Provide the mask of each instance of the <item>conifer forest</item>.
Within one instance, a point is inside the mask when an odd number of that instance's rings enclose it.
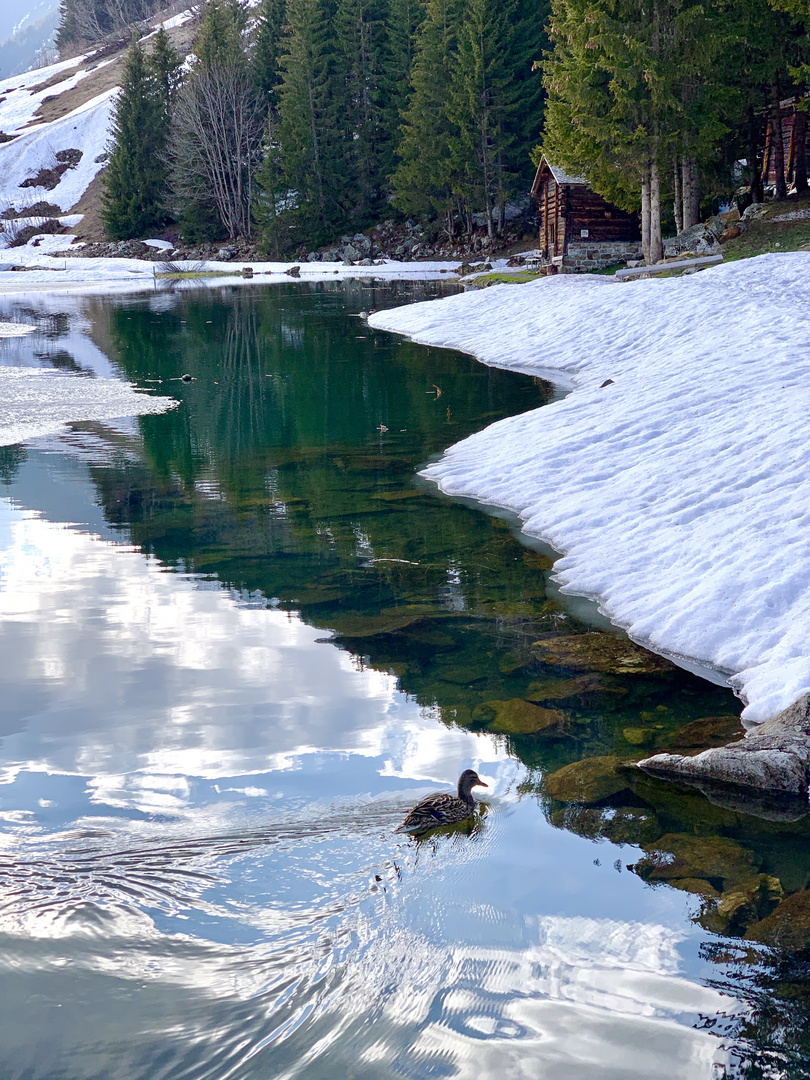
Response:
[[[191,58],[176,55],[164,31],[130,47],[104,179],[104,222],[111,239],[144,235],[174,222],[190,244],[229,238],[250,239],[265,255],[278,256],[323,245],[389,216],[418,219],[448,239],[479,227],[497,238],[511,203],[525,198],[541,153],[621,208],[640,212],[654,249],[660,249],[662,230],[681,231],[744,188],[755,202],[762,199],[761,159],[769,120],[785,98],[794,99],[798,133],[806,140],[810,54],[810,0],[292,0],[263,0],[252,8],[239,0],[207,0],[201,11]],[[60,42],[88,40],[91,34],[76,27],[113,25],[111,0],[64,0]],[[805,154],[796,155],[795,190],[806,189]]]

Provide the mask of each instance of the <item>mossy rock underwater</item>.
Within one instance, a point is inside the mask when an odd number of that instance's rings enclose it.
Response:
[[[588,757],[569,764],[545,777],[544,785],[546,793],[552,798],[562,802],[573,803],[594,804],[631,789],[626,772],[620,771],[621,761],[617,756]]]
[[[646,650],[627,639],[605,632],[595,632],[563,636],[553,635],[535,641],[531,647],[534,656],[544,664],[556,666],[576,671],[585,671],[619,675],[657,675],[671,673],[676,669],[671,662]]]
[[[749,927],[745,935],[746,939],[757,941],[770,946],[790,951],[797,951],[810,947],[810,890],[805,889],[786,898],[767,916]]]
[[[630,869],[647,881],[671,882],[677,879],[698,878],[712,882],[723,881],[724,888],[755,876],[756,870],[751,853],[730,838],[719,836],[700,836],[670,833],[644,848],[645,856]]]
[[[487,726],[491,731],[514,735],[537,734],[559,726],[566,718],[566,714],[560,710],[544,708],[533,704],[521,698],[515,698],[507,700],[493,700],[483,703],[486,708],[494,710],[494,718],[490,720]]]

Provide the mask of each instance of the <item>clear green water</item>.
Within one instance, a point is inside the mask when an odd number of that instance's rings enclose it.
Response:
[[[76,425],[69,435],[0,450],[0,1032],[4,1077],[503,1077],[625,1078],[810,1076],[806,1026],[810,971],[802,932],[772,950],[745,939],[786,897],[802,900],[810,874],[805,808],[731,802],[621,771],[620,762],[668,745],[697,745],[693,721],[720,743],[735,729],[733,696],[590,627],[546,595],[549,559],[519,543],[506,523],[439,497],[414,477],[420,464],[483,425],[550,400],[549,385],[369,330],[357,313],[440,294],[439,284],[347,285],[166,292],[138,299],[32,297],[0,300],[0,316],[38,321],[37,335],[2,347],[1,362],[119,375],[181,402],[170,414],[110,425]],[[449,787],[472,765],[491,785],[473,826],[415,844],[392,831],[424,792]]]

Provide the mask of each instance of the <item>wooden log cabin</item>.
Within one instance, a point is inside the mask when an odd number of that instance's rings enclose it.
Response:
[[[808,137],[808,116],[807,107],[810,103],[810,96],[804,98],[795,97],[780,101],[781,138],[782,142],[782,160],[786,185],[789,191],[798,187],[803,188],[810,171],[810,141]],[[762,165],[762,181],[765,186],[775,187],[777,176],[777,155],[775,151],[776,142],[773,130],[774,125],[769,116]]]
[[[570,176],[544,156],[540,161],[531,192],[538,206],[541,265],[547,265],[551,272],[586,272],[641,257],[641,236],[638,215],[618,209],[591,190],[582,177]]]

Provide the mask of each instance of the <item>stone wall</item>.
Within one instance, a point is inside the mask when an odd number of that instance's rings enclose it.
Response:
[[[584,272],[596,270],[629,260],[642,258],[641,242],[616,241],[606,242],[590,242],[586,240],[569,241],[565,256],[555,258],[553,262],[561,273]]]

